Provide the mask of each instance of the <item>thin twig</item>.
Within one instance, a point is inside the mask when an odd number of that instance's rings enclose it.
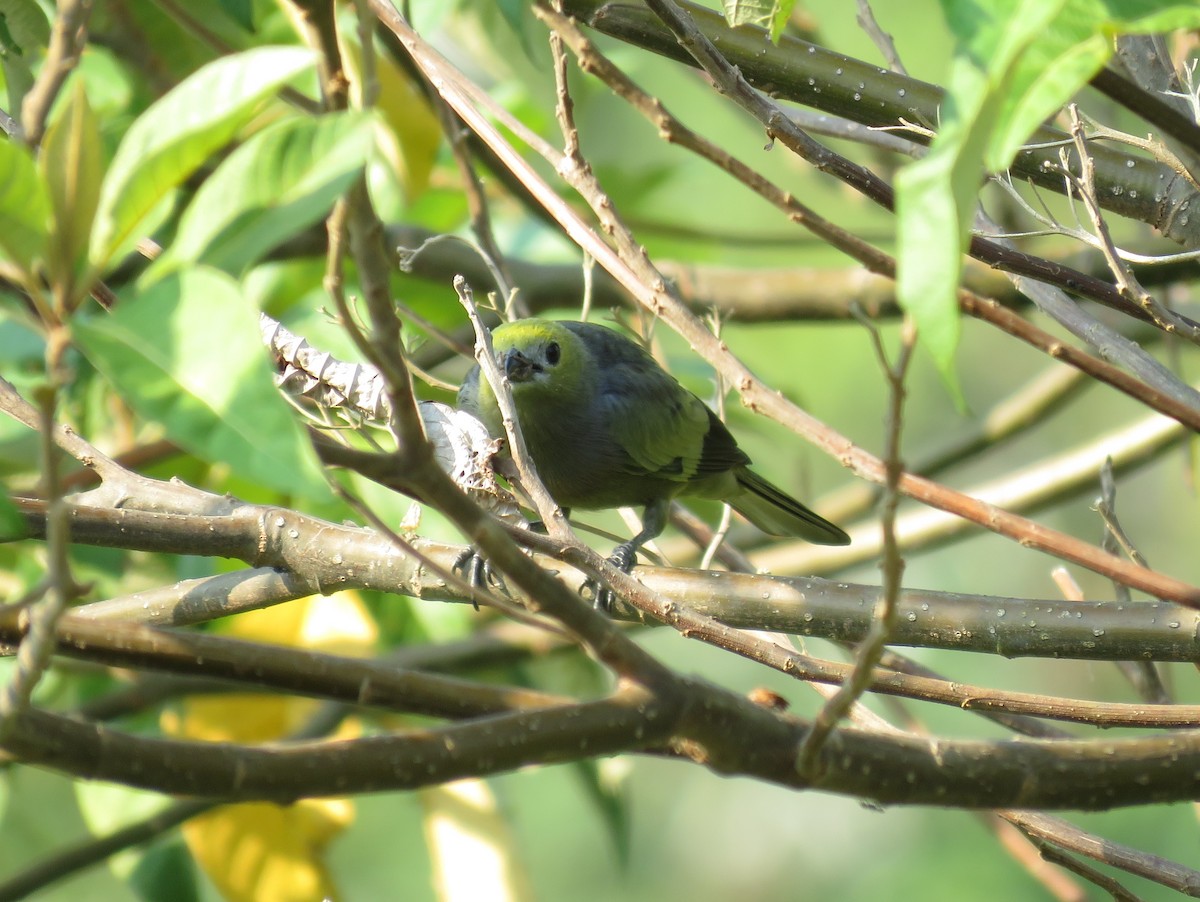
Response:
[[[46,119],[61,87],[77,64],[86,42],[86,28],[94,0],[60,0],[52,28],[46,56],[36,81],[22,100],[21,115],[21,128],[27,144],[35,148],[40,144],[46,128]]]
[[[1112,458],[1108,456],[1100,470],[1101,494],[1097,501],[1096,508],[1105,524],[1101,547],[1115,555],[1120,548],[1136,563],[1149,567],[1148,563],[1127,537],[1116,516],[1116,483]],[[1169,704],[1172,700],[1154,663],[1145,661],[1123,661],[1116,664],[1145,701],[1156,704]],[[1119,603],[1133,603],[1128,587],[1114,581],[1113,586],[1115,597]]]
[[[1042,856],[1036,846],[1032,845],[1028,836],[1004,819],[1002,815],[992,812],[978,812],[978,818],[991,831],[1003,850],[1007,853],[1049,892],[1059,902],[1087,902],[1087,894],[1078,884]]]
[[[883,55],[891,71],[907,76],[907,70],[900,58],[892,36],[883,30],[876,19],[874,13],[868,0],[857,0],[857,11],[856,20],[860,26],[872,40],[876,47]]]
[[[988,409],[979,412],[963,432],[939,438],[940,446],[924,452],[914,452],[908,464],[909,471],[934,479],[955,465],[1002,447],[1007,441],[1025,434],[1054,414],[1061,411],[1090,384],[1080,369],[1054,363]],[[880,487],[864,483],[852,483],[820,499],[820,507],[834,522],[843,522],[862,515],[873,508],[880,496]]]
[[[887,477],[885,482],[881,517],[883,590],[868,636],[857,650],[852,673],[836,694],[830,698],[818,713],[797,752],[796,767],[801,776],[811,775],[820,750],[837,724],[868,688],[875,668],[882,657],[899,615],[898,599],[901,591],[904,564],[895,530],[897,509],[900,501],[899,484],[904,468],[901,458],[901,440],[903,429],[904,382],[916,340],[916,333],[911,321],[906,320],[901,346],[894,364],[890,363],[878,328],[864,318],[880,364],[889,383],[890,399],[886,422],[886,438],[884,455]]]
[[[1002,815],[1034,840],[1039,839],[1051,843],[1063,851],[1076,853],[1194,897],[1200,896],[1200,871],[1175,862],[1087,832],[1059,818],[1030,811],[1005,811]]]
[[[224,56],[238,52],[239,48],[228,42],[195,16],[192,10],[178,0],[155,0],[156,8],[166,14],[184,31],[220,55]],[[286,85],[279,90],[279,97],[297,109],[312,115],[319,114],[322,105],[294,87]]]
[[[799,128],[777,103],[752,87],[739,68],[731,64],[686,12],[673,0],[646,0],[646,5],[671,31],[680,45],[714,81],[718,90],[757,119],[772,139],[777,139],[790,150],[822,172],[831,175],[886,209],[894,210],[894,191],[890,185],[873,172],[820,144]],[[1066,278],[1064,269],[1046,265],[1046,261],[1020,253],[1002,244],[976,235],[970,240],[969,253],[980,260],[1002,268],[1008,272],[1039,280],[1079,293],[1141,319],[1148,318],[1146,312],[1126,299],[1110,285],[1076,272]]]
[[[1105,258],[1122,293],[1141,306],[1161,329],[1169,334],[1178,334],[1193,342],[1200,342],[1200,326],[1185,320],[1163,306],[1138,282],[1129,265],[1118,253],[1096,196],[1094,160],[1089,152],[1082,122],[1076,105],[1071,103],[1068,107],[1072,121],[1071,131],[1080,163],[1080,176],[1073,176],[1067,160],[1063,159],[1063,171],[1076,187],[1089,217]]]
[[[1052,503],[1092,489],[1097,471],[1106,457],[1111,455],[1122,472],[1162,455],[1185,439],[1188,433],[1176,422],[1154,414],[1133,421],[1074,448],[1067,448],[985,482],[972,484],[963,489],[963,495],[1008,511],[1021,512],[1036,511]],[[852,545],[832,549],[793,542],[780,543],[751,555],[757,566],[773,572],[828,572],[872,560],[881,552],[880,535],[866,527],[851,527]],[[929,548],[972,530],[977,524],[944,511],[918,508],[901,516],[897,530],[905,549]]]
[[[726,503],[722,508],[721,516],[717,526],[704,549],[698,565],[699,569],[708,569],[724,543],[732,523],[732,508]],[[717,416],[723,423],[726,419],[726,403],[727,387],[720,373],[715,373],[715,393]],[[720,338],[722,328],[722,321],[718,311],[714,311],[709,318],[713,334]]]
[[[523,487],[551,536],[562,541],[574,540],[565,516],[537,474],[525,441],[507,378],[497,362],[490,334],[480,317],[470,286],[459,276],[454,279],[454,289],[475,330],[476,336],[476,359],[481,371],[481,378],[487,379],[500,410],[511,455]]]
[[[473,231],[478,243],[477,251],[486,262],[496,282],[507,318],[521,318],[529,315],[527,303],[514,286],[508,266],[494,235],[487,197],[467,149],[467,133],[453,111],[437,93],[431,92],[443,131],[446,135],[461,177]]]
[[[68,555],[70,539],[70,518],[62,497],[58,474],[59,453],[53,439],[56,429],[55,414],[62,376],[61,361],[54,350],[56,341],[48,342],[47,356],[51,382],[39,389],[41,421],[39,432],[43,491],[46,497],[47,521],[46,537],[49,562],[44,595],[28,607],[28,629],[17,650],[16,667],[6,684],[0,687],[0,744],[5,741],[20,715],[30,706],[33,691],[49,667],[55,648],[55,632],[59,621],[76,591]]]
[[[1041,208],[1036,210],[1017,189],[1009,172],[992,176],[992,181],[1003,189],[1008,196],[1030,217],[1042,224],[1045,228],[1017,231],[1007,230],[981,233],[1000,239],[1007,239],[1052,236],[1064,236],[1098,250],[1103,250],[1103,243],[1096,235],[1078,225],[1073,227],[1060,222],[1042,197],[1042,190],[1039,186],[1031,184],[1031,189]],[[1200,258],[1200,249],[1167,254],[1143,254],[1115,246],[1111,249],[1121,261],[1144,266],[1148,268],[1190,262]],[[1095,133],[1101,127],[1088,120],[1092,133],[1089,140],[1096,140],[1107,135]],[[1062,160],[1054,169],[1064,171]]]
[[[461,578],[452,567],[448,568],[424,553],[394,530],[361,499],[330,479],[330,484],[335,493],[352,508],[357,511],[382,535],[387,537],[394,545],[429,569],[448,584],[469,597],[477,611],[481,603],[502,612],[515,621],[565,637],[566,633],[555,623],[535,616],[517,605],[482,587],[476,586]]]
[[[683,126],[657,100],[644,92],[605,58],[568,20],[540,7],[534,11],[562,35],[577,56],[581,68],[599,77],[656,126],[664,139],[689,149],[730,174],[785,213],[789,218],[862,263],[870,271],[894,280],[897,267],[893,258],[822,217],[717,146]],[[1200,396],[1150,359],[1141,349],[1113,334],[1102,348],[1139,377],[1134,379],[1111,364],[1081,352],[992,301],[984,300],[967,291],[959,292],[962,310],[1076,367],[1200,431]],[[1093,342],[1101,326],[1089,315],[1074,331]],[[1083,316],[1077,305],[1071,304],[1070,313],[1077,319]],[[1039,290],[1033,297],[1043,298],[1046,291]],[[1047,299],[1045,303],[1052,313],[1057,312]],[[557,157],[548,159],[557,165]]]
[[[18,121],[5,110],[0,107],[0,130],[11,139],[15,141],[23,141],[24,137],[23,132]]]
[[[117,512],[106,506],[70,505],[73,543],[157,553],[226,557],[288,570],[314,594],[330,587],[367,589],[438,600],[470,601],[425,572],[374,531],[332,523],[284,509],[219,500],[234,509],[215,515],[196,512],[195,491],[179,483],[154,490],[163,495],[173,491],[180,501],[174,509],[158,503],[151,512],[131,506]],[[1145,602],[1130,606],[1108,601],[1065,606],[1054,601],[909,590],[903,596],[904,613],[893,637],[895,644],[963,650],[1012,657],[1062,657],[1092,660],[1194,661],[1198,653],[1190,637],[1200,626],[1200,612],[1169,603]],[[623,578],[653,600],[663,595],[687,601],[696,611],[740,628],[786,632],[856,642],[865,636],[880,587],[847,582],[731,573],[715,581],[708,572],[641,567]],[[572,548],[521,528],[519,542],[574,566]],[[29,539],[45,537],[45,501],[17,498]],[[420,547],[449,566],[462,555],[463,547],[422,542]],[[1048,617],[1057,623],[1052,636],[1026,628],[1027,621],[1044,622]],[[219,604],[205,605],[204,619],[221,616]],[[482,526],[474,520],[464,530],[475,537]],[[618,610],[622,619],[640,619],[636,613]],[[548,589],[539,582],[530,592],[544,594]],[[395,466],[394,456],[381,456],[383,463]],[[514,545],[512,554],[529,563]],[[498,524],[495,529],[511,536],[510,530]]]
[[[1036,847],[1044,860],[1056,864],[1089,881],[1109,894],[1115,902],[1143,902],[1142,898],[1136,895],[1123,886],[1119,881],[1080,861],[1041,838],[1027,834],[1028,838]]]
[[[185,800],[176,802],[148,817],[101,837],[84,840],[39,860],[36,864],[0,883],[0,902],[15,902],[51,885],[96,865],[122,851],[154,840],[181,824],[220,805],[220,801],[200,800]]]

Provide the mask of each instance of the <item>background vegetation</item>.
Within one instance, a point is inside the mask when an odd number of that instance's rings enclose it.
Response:
[[[407,898],[756,899],[1165,898],[1200,894],[1195,800],[1200,784],[1195,468],[1195,302],[1200,96],[1193,78],[1199,13],[1189,4],[1057,2],[727,4],[730,18],[687,4],[353,2],[0,0],[0,56],[7,92],[0,124],[0,468],[9,499],[0,502],[0,898],[226,899]],[[461,274],[489,317],[531,314],[621,322],[726,418],[759,469],[853,533],[845,550],[768,540],[736,522],[714,542],[719,506],[699,504],[658,542],[657,561],[625,578],[553,520],[531,560],[477,503],[512,520],[511,498],[477,470],[452,485],[427,451],[413,400],[450,401],[476,341],[453,280]],[[514,592],[472,591],[453,572],[468,535]],[[571,591],[599,572],[624,599],[609,621]],[[614,511],[579,518],[602,533],[627,537],[633,527]]]

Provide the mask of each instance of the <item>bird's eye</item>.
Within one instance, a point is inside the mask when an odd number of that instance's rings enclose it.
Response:
[[[552,341],[546,346],[545,353],[545,358],[548,364],[555,365],[560,361],[561,355],[561,350],[558,343]]]

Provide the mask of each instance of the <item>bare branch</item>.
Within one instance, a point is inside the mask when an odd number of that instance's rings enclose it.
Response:
[[[47,117],[60,89],[77,63],[85,45],[87,24],[93,5],[92,0],[64,0],[58,3],[47,54],[36,82],[23,99],[21,113],[21,129],[25,142],[34,147],[40,144],[45,131]]]

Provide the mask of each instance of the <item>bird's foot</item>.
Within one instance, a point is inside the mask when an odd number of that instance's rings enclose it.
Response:
[[[511,598],[511,594],[508,589],[502,574],[492,566],[485,556],[476,547],[472,546],[462,552],[452,565],[452,572],[464,580],[474,589],[481,589],[486,591],[495,590]],[[533,532],[545,535],[547,530],[541,520],[527,523],[527,528]],[[479,611],[478,603],[473,600],[473,606]]]
[[[489,591],[494,589],[506,595],[509,593],[502,574],[492,566],[479,550],[472,546],[460,554],[453,564],[452,572],[460,577],[474,589]],[[476,611],[480,610],[478,602],[473,599],[472,603]]]
[[[617,597],[613,590],[596,580],[589,578],[580,587],[580,594],[586,599],[591,599],[594,608],[607,614],[611,614],[613,603]],[[632,543],[626,543],[616,547],[607,560],[612,565],[624,573],[628,574],[636,563],[637,559],[637,547]]]

